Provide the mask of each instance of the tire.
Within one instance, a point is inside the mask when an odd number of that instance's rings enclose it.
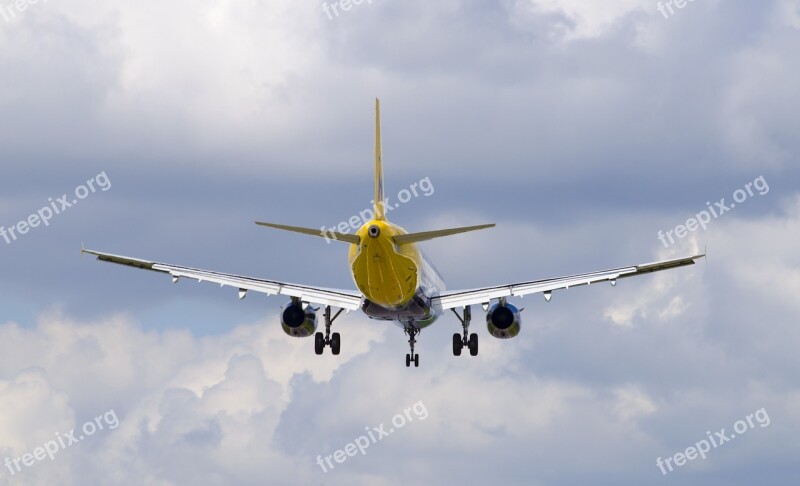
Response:
[[[416,354],[414,358],[414,363],[415,367],[419,367],[419,354]]]
[[[406,354],[406,367],[410,367],[411,359],[411,358],[410,354]]]
[[[340,354],[341,344],[341,337],[339,333],[333,333],[331,337],[331,346],[332,354],[334,355],[338,355]]]
[[[317,332],[315,335],[315,353],[318,355],[322,355],[324,350],[325,345],[324,338],[323,334],[321,332]]]
[[[477,356],[478,354],[478,336],[475,332],[470,335],[469,341],[469,345],[470,355],[473,356]]]
[[[460,356],[462,352],[463,344],[461,335],[457,333],[456,332],[453,336],[453,355],[456,356]]]

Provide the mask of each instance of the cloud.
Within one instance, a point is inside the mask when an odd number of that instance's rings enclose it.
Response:
[[[0,466],[0,484],[438,484],[443,482],[533,484],[646,484],[661,476],[655,461],[764,406],[774,423],[678,473],[680,484],[795,483],[800,425],[796,346],[800,203],[797,197],[797,1],[696,3],[666,21],[651,2],[424,0],[374,2],[329,21],[316,2],[137,2],[67,0],[37,4],[0,29],[0,213],[6,226],[104,169],[115,187],[22,242],[0,250],[0,453],[13,458],[113,408],[121,423],[13,477]],[[371,196],[372,102],[377,95],[384,100],[384,150],[389,194],[427,175],[436,185],[436,195],[392,213],[409,231],[497,221],[498,228],[423,245],[454,289],[596,270],[696,252],[708,244],[710,259],[691,268],[557,293],[549,304],[539,296],[522,299],[524,329],[515,341],[491,340],[477,311],[473,329],[481,335],[481,355],[452,357],[448,342],[458,323],[448,315],[420,336],[421,368],[405,369],[406,340],[400,328],[352,314],[336,322],[344,340],[342,356],[314,356],[310,341],[283,336],[275,314],[281,299],[236,299],[235,290],[187,282],[173,287],[168,278],[78,258],[82,239],[102,250],[205,268],[334,287],[352,287],[343,246],[254,228],[255,218],[308,226],[330,224],[362,209]],[[755,199],[675,248],[663,252],[655,233],[685,220],[710,201],[763,173],[772,185],[769,196]],[[314,463],[420,400],[431,415],[404,428],[327,474]]]
[[[0,402],[3,406],[0,449],[7,457],[16,458],[52,439],[54,432],[65,433],[112,409],[120,418],[120,427],[87,439],[59,453],[55,460],[37,463],[12,477],[30,484],[60,482],[65,475],[78,483],[80,477],[99,477],[98,481],[126,483],[129,477],[143,478],[144,483],[184,483],[190,479],[203,482],[209,477],[240,478],[255,484],[259,475],[268,474],[277,479],[276,471],[300,459],[287,457],[273,447],[271,441],[282,414],[292,400],[292,379],[303,374],[318,382],[329,381],[338,368],[367,351],[373,341],[381,339],[381,332],[356,321],[338,359],[314,357],[308,340],[294,341],[285,337],[274,322],[242,326],[219,338],[196,338],[185,332],[144,332],[122,317],[106,319],[91,323],[77,323],[59,315],[43,316],[37,328],[24,330],[13,324],[0,326],[3,348],[0,370],[14,379],[0,382]],[[198,468],[197,453],[207,458],[207,465]],[[289,469],[283,479],[297,478]]]
[[[566,40],[589,39],[600,37],[608,33],[613,27],[618,26],[618,22],[633,12],[653,11],[652,3],[644,0],[625,0],[608,3],[589,2],[582,0],[569,0],[565,1],[549,0],[517,0],[516,7],[521,11],[527,10],[538,15],[557,14],[563,16],[564,22],[559,24],[561,33],[553,32],[553,34],[561,34]]]

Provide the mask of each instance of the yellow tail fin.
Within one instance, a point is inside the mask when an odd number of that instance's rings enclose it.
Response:
[[[380,101],[376,97],[375,147],[375,151],[374,198],[375,219],[380,220],[385,220],[384,198],[383,175],[382,156],[381,135],[380,112]]]

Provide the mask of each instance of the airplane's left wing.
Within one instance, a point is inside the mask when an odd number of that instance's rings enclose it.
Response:
[[[615,286],[617,279],[635,276],[688,265],[694,264],[696,260],[706,255],[702,254],[693,256],[613,269],[590,273],[492,287],[469,290],[447,292],[432,298],[433,306],[443,309],[447,309],[487,303],[495,299],[539,293],[543,293],[548,302],[554,290],[567,289],[578,286],[602,282],[610,282]]]
[[[269,295],[282,295],[298,298],[305,302],[331,306],[348,310],[356,310],[361,307],[362,295],[354,291],[339,290],[308,286],[216,272],[154,262],[90,250],[82,248],[82,253],[95,255],[99,260],[167,274],[171,275],[174,283],[183,277],[201,282],[210,282],[239,289],[239,298],[244,297],[249,290]]]

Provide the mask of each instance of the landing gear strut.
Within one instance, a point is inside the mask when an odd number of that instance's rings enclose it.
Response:
[[[315,335],[315,353],[319,355],[323,354],[325,346],[330,346],[333,355],[340,355],[341,337],[339,333],[330,333],[331,326],[337,317],[342,313],[344,309],[341,309],[331,318],[331,306],[326,306],[324,311],[325,325],[325,334],[318,332]]]
[[[406,324],[404,331],[409,337],[410,353],[406,355],[406,366],[409,367],[413,361],[415,367],[419,367],[419,355],[414,353],[414,348],[416,341],[415,337],[420,333],[420,330],[411,324]]]
[[[478,335],[475,333],[469,334],[469,329],[471,318],[471,306],[466,306],[463,311],[463,318],[455,309],[451,309],[462,324],[463,331],[463,335],[456,333],[453,336],[453,356],[460,356],[463,348],[468,347],[471,356],[477,356],[478,352]]]

